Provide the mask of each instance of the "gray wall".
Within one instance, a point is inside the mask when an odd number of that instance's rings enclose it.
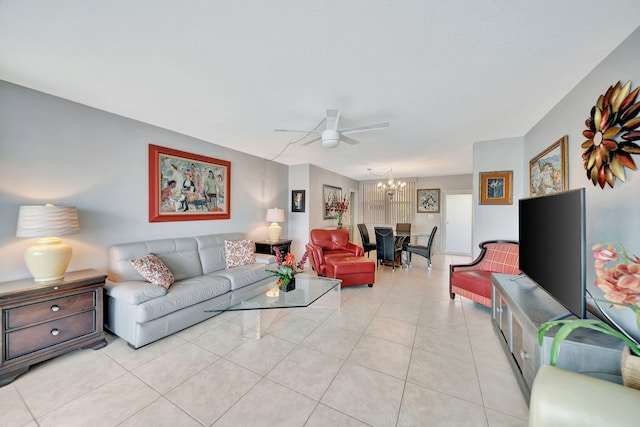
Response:
[[[0,81],[0,222],[0,282],[30,276],[23,260],[23,253],[36,239],[15,238],[19,205],[51,203],[78,207],[81,232],[75,235],[65,236],[61,239],[72,246],[74,253],[68,270],[91,268],[105,271],[107,266],[107,249],[110,244],[147,239],[187,236],[232,231],[248,232],[254,239],[267,239],[266,207],[288,207],[288,167],[233,150],[4,82]],[[231,220],[188,221],[157,223],[148,223],[148,144],[156,145],[231,161]]]
[[[587,179],[581,156],[583,151],[581,145],[585,138],[582,134],[591,109],[600,95],[619,80],[624,84],[628,81],[632,82],[632,91],[640,85],[640,29],[639,27],[615,50],[600,64],[593,70],[565,97],[525,135],[524,157],[522,163],[522,168],[528,171],[528,161],[564,135],[568,135],[569,188],[586,188],[587,242],[587,286],[598,296],[602,295],[594,285],[595,276],[591,254],[592,245],[602,242],[622,242],[630,254],[640,254],[640,228],[638,224],[638,214],[640,210],[640,171],[626,170],[626,182],[617,181],[613,189],[607,186],[603,189],[596,187]],[[640,338],[632,311],[628,309],[609,311]],[[523,183],[523,191],[528,194],[528,173],[527,178]],[[632,155],[636,164],[640,164],[640,155]]]

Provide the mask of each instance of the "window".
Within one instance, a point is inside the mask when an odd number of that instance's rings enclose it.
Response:
[[[369,224],[386,224],[407,223],[413,223],[416,203],[415,199],[416,195],[416,182],[407,182],[405,188],[401,191],[397,191],[391,199],[386,193],[377,186],[377,183],[363,183],[363,222]]]

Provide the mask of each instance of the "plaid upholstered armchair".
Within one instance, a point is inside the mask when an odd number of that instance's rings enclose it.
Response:
[[[486,306],[491,306],[491,273],[519,274],[519,245],[517,241],[502,240],[483,241],[479,245],[481,251],[478,257],[470,264],[450,265],[450,279],[449,284],[450,298],[454,299],[456,294],[470,299]]]

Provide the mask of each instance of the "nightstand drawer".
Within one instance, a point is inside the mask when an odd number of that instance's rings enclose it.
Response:
[[[92,333],[96,331],[96,312],[93,310],[42,324],[7,333],[6,338],[5,359],[8,360],[36,351],[44,349],[53,345]]]
[[[48,301],[7,309],[5,312],[6,320],[6,324],[5,328],[8,330],[40,322],[65,316],[95,307],[95,292],[91,291],[61,298],[52,299]]]

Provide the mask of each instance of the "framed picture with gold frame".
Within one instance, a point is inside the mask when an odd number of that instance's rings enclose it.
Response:
[[[495,172],[480,172],[479,176],[480,186],[480,193],[479,204],[512,204],[512,189],[513,171],[497,171]]]
[[[530,178],[529,183],[531,196],[537,196],[565,191],[568,187],[568,136],[565,135],[535,157],[530,162]]]

